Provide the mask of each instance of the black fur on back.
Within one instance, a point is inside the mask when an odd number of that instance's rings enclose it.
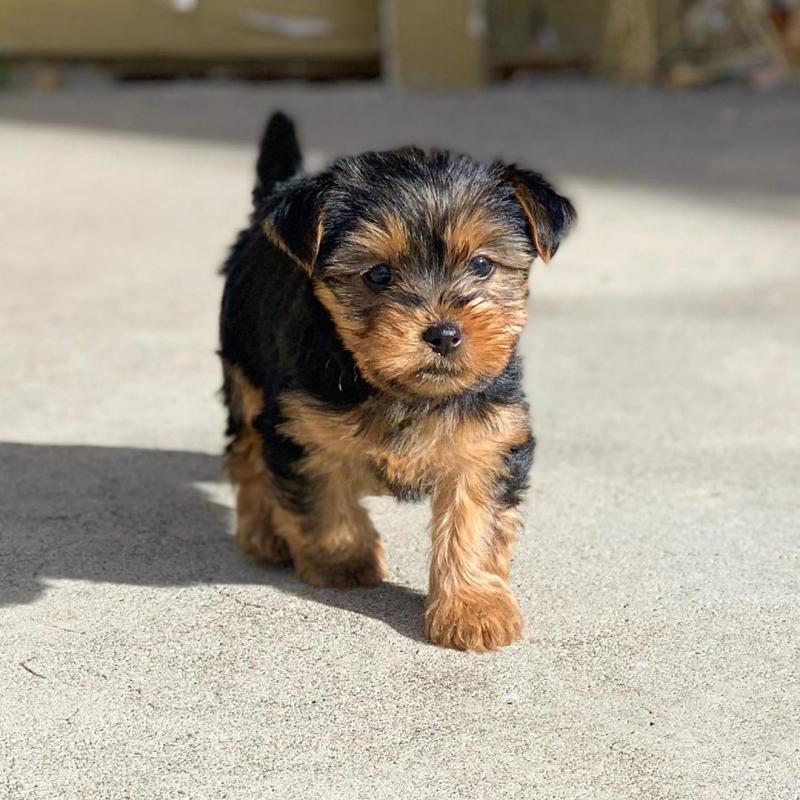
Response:
[[[363,402],[372,391],[357,369],[351,355],[342,345],[329,314],[314,296],[309,279],[284,253],[267,240],[259,226],[259,207],[277,185],[291,179],[302,170],[302,158],[292,122],[284,114],[276,113],[270,118],[262,138],[256,167],[257,179],[253,194],[255,208],[248,227],[240,233],[222,269],[226,279],[220,318],[220,354],[226,364],[238,367],[252,384],[263,390],[265,405],[254,425],[264,439],[265,458],[277,480],[282,482],[295,505],[302,505],[302,480],[294,467],[303,454],[302,448],[276,430],[282,421],[277,399],[284,391],[298,389],[335,408],[346,409]],[[227,435],[235,438],[241,427],[241,421],[229,412]],[[226,377],[222,392],[230,410],[230,388]]]
[[[264,439],[265,459],[275,476],[292,495],[294,506],[302,506],[302,479],[294,467],[304,454],[302,448],[276,430],[283,421],[277,400],[284,391],[301,390],[332,407],[346,409],[363,402],[373,390],[361,376],[350,354],[343,346],[328,314],[313,294],[308,278],[292,261],[269,242],[255,224],[241,234],[224,268],[227,279],[223,297],[220,332],[222,357],[225,363],[239,367],[250,382],[263,390],[265,406],[253,425]],[[229,417],[228,435],[236,436],[242,421]]]

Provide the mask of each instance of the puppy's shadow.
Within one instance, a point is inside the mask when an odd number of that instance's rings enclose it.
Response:
[[[175,586],[211,583],[270,586],[288,594],[380,620],[407,638],[422,641],[422,593],[390,582],[369,589],[320,590],[299,582],[291,570],[266,567],[247,559],[233,547],[230,509],[213,499],[221,478],[221,458],[201,453],[90,446],[61,446],[0,443],[0,606],[30,602],[44,590],[49,579],[72,579],[147,586]]]

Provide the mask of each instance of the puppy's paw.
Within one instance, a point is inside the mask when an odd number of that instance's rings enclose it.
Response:
[[[510,589],[497,587],[482,588],[469,586],[442,593],[430,600],[425,613],[425,635],[434,644],[450,648],[480,652],[497,649],[518,640],[522,635],[523,619],[517,602]]]
[[[307,583],[316,587],[348,588],[373,586],[382,582],[388,575],[381,550],[377,550],[345,561],[325,562],[315,559],[295,558],[295,566],[298,576]]]
[[[252,557],[277,565],[283,565],[291,563],[291,555],[286,541],[272,530],[271,525],[265,520],[261,519],[257,522],[240,520],[236,530],[235,541],[238,548]]]

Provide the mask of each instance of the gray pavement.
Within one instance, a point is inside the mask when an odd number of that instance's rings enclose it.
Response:
[[[727,89],[681,96],[573,82],[548,82],[476,94],[391,95],[371,86],[171,85],[46,95],[0,95],[0,798],[45,799],[470,798],[537,800],[795,800],[800,799],[800,201],[800,93],[756,95]],[[389,555],[390,581],[376,589],[345,592],[308,589],[287,572],[252,565],[232,548],[230,490],[220,477],[222,415],[214,350],[220,280],[214,271],[247,211],[255,137],[266,112],[276,106],[297,115],[314,164],[344,152],[413,141],[517,159],[550,173],[575,199],[581,223],[552,264],[534,269],[531,325],[524,339],[527,383],[539,444],[524,535],[512,577],[529,624],[524,641],[504,651],[479,657],[437,649],[422,641],[420,618],[426,583],[428,509],[369,501]]]

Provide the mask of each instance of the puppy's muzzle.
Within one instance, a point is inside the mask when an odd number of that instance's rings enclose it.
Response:
[[[422,334],[422,338],[431,348],[435,352],[445,357],[451,355],[460,345],[462,341],[462,332],[458,325],[452,322],[447,321],[436,323],[427,328]]]

